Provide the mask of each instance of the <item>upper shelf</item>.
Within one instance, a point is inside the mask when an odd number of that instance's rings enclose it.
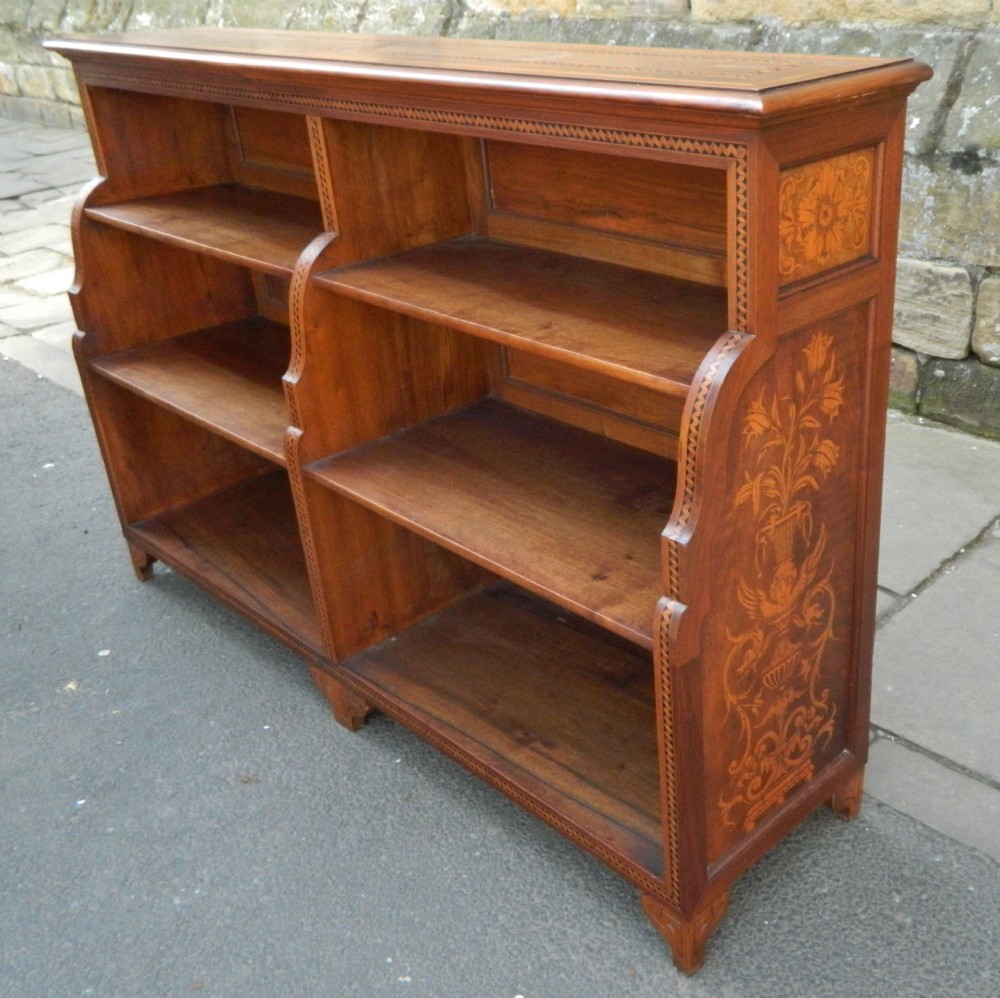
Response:
[[[726,328],[727,308],[725,290],[607,263],[470,236],[427,246],[317,276],[316,283],[351,297],[673,395],[684,398],[705,355]]]
[[[87,216],[123,229],[268,273],[290,276],[302,250],[324,228],[318,204],[308,199],[230,184],[222,184],[142,198],[114,204],[91,206],[86,209]]]

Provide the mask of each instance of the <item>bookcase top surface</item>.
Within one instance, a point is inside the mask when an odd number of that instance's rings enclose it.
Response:
[[[176,64],[245,67],[359,79],[391,79],[526,91],[601,93],[608,97],[653,99],[676,105],[728,107],[734,110],[766,112],[769,95],[780,94],[798,104],[829,99],[831,83],[840,99],[892,87],[911,89],[931,74],[927,67],[910,59],[697,50],[407,36],[392,36],[228,28],[189,28],[100,35],[79,35],[53,40],[47,46],[74,60],[90,61],[118,57],[149,65]]]

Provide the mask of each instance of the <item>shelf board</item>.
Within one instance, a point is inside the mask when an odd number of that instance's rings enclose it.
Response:
[[[342,668],[382,711],[415,730],[462,763],[566,832],[606,854],[609,849],[642,870],[658,875],[662,868],[661,827],[652,666],[649,658],[584,622],[557,616],[551,607],[503,582],[462,599],[394,637],[348,660]]]
[[[206,329],[91,360],[91,368],[110,380],[284,466],[284,443],[288,422],[281,380],[289,360],[290,333],[287,327],[260,317]]]
[[[313,479],[637,644],[650,648],[654,607],[662,594],[660,535],[667,522],[675,488],[676,465],[671,461],[488,398],[402,432],[316,463],[306,470]]]
[[[316,276],[316,283],[347,296],[684,398],[707,351],[727,328],[727,306],[725,290],[612,264],[475,237],[466,237],[419,248]]]
[[[305,246],[324,229],[318,204],[308,199],[230,184],[186,190],[107,205],[92,206],[85,209],[86,216],[122,229],[225,260],[260,271],[289,276]]]
[[[180,573],[191,579],[303,654],[313,658],[324,657],[322,636],[313,603],[287,475],[281,468],[125,528],[126,537]]]

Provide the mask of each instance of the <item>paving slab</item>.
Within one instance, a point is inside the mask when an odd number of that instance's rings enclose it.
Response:
[[[83,391],[75,361],[68,344],[64,346],[55,346],[31,335],[23,334],[4,337],[0,330],[0,360],[7,364],[8,359],[15,361],[32,372],[39,378],[43,378],[82,397]]]
[[[381,717],[355,735],[338,728],[297,657],[185,581],[159,569],[145,585],[132,576],[82,400],[12,363],[0,365],[4,474],[0,476],[0,508],[18,529],[0,534],[5,571],[0,572],[0,783],[3,787],[4,848],[0,852],[0,994],[15,996],[206,994],[218,998],[394,998],[668,998],[995,997],[1000,991],[1000,870],[996,863],[871,800],[853,824],[821,810],[741,879],[700,974],[689,980],[676,973],[629,885],[413,736]]]
[[[52,295],[39,297],[0,309],[0,323],[22,330],[28,331],[41,327],[65,322],[72,320],[72,311],[67,295]]]
[[[947,836],[977,849],[1000,864],[1000,789],[950,768],[922,753],[886,738],[878,738],[872,747],[865,780],[866,790],[869,795]]]
[[[61,224],[55,222],[27,227],[16,233],[12,232],[4,233],[0,246],[0,252],[5,256],[10,257],[32,249],[43,248],[56,248],[55,243],[65,243],[69,232],[69,217],[67,216]]]
[[[22,197],[29,194],[44,190],[50,186],[44,178],[32,177],[25,173],[10,172],[0,175],[0,199],[13,199]]]
[[[0,250],[6,242],[6,235],[42,225],[53,223],[69,223],[74,205],[77,200],[76,196],[69,196],[52,192],[50,197],[38,207],[30,208],[18,203],[10,210],[0,213],[0,233],[5,237],[0,243]]]
[[[70,321],[34,330],[30,334],[32,338],[68,353],[72,351],[72,339],[77,331],[76,321]]]
[[[874,725],[1000,784],[1000,683],[998,677],[1000,638],[1000,534],[988,537],[889,620],[877,631],[872,699],[872,720]]]
[[[73,282],[75,271],[75,265],[71,264],[57,270],[48,272],[18,281],[17,286],[38,295],[66,295]]]
[[[906,418],[892,418],[887,429],[886,465],[882,520],[879,580],[880,586],[903,596],[911,593],[953,555],[979,535],[1000,513],[1000,444]]]
[[[0,281],[11,282],[48,272],[65,266],[66,261],[64,256],[49,249],[34,249],[8,257],[0,257]]]

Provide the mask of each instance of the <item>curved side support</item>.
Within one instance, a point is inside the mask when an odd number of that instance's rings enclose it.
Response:
[[[641,895],[640,902],[647,917],[669,945],[675,965],[684,973],[691,974],[700,968],[704,960],[706,944],[727,910],[731,895],[726,891],[689,916],[685,916],[651,895]]]

